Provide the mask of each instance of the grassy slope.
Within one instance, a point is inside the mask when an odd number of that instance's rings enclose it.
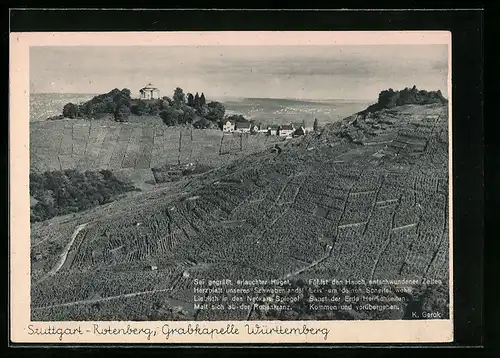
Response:
[[[289,274],[295,277],[364,278],[432,277],[447,280],[447,193],[448,165],[447,109],[441,106],[406,106],[402,108],[381,112],[378,118],[367,121],[353,117],[325,129],[322,133],[287,143],[279,155],[270,151],[251,154],[189,181],[166,185],[147,193],[136,193],[119,201],[83,213],[77,218],[57,219],[32,228],[32,254],[42,253],[45,258],[33,265],[32,305],[36,307],[86,300],[94,294],[114,298],[101,306],[99,313],[86,311],[86,304],[33,311],[35,319],[78,318],[150,318],[156,314],[168,319],[170,313],[162,316],[156,302],[180,298],[192,309],[190,286],[191,279],[182,279],[182,273],[188,271],[192,277],[215,278],[279,278]],[[50,269],[56,255],[67,244],[76,226],[88,223],[79,240],[73,263],[53,277],[38,285],[36,280]],[[136,298],[120,295],[148,291],[141,298],[142,306],[126,306]],[[366,145],[352,143],[352,136],[359,136]],[[158,272],[147,271],[146,264],[158,265]],[[123,315],[124,306],[141,310]],[[232,318],[235,313],[225,312],[226,318]],[[210,319],[202,314],[197,319]]]

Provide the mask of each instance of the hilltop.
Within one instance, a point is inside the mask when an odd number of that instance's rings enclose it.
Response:
[[[218,128],[220,121],[224,119],[225,108],[222,103],[215,101],[207,102],[203,92],[200,96],[197,92],[194,97],[191,93],[185,94],[182,88],[177,87],[174,91],[172,98],[165,96],[161,98],[133,98],[129,89],[125,88],[120,91],[117,87],[106,93],[97,95],[82,103],[77,104],[70,102],[65,104],[60,115],[50,117],[46,120],[77,119],[94,120],[111,118],[115,121],[121,123],[128,122],[130,116],[141,117],[151,117],[159,119],[167,126],[189,125],[197,129],[212,128]]]
[[[415,85],[410,89],[408,87],[402,90],[395,91],[391,88],[380,92],[377,103],[373,104],[360,113],[368,113],[410,104],[424,105],[437,103],[438,104],[447,104],[448,100],[443,96],[440,90],[436,91],[418,90]]]
[[[380,98],[377,106],[326,126],[323,130],[242,156],[202,174],[160,186],[149,192],[134,192],[127,197],[86,211],[75,217],[60,217],[32,225],[32,320],[54,320],[235,319],[339,319],[343,317],[366,319],[388,319],[387,313],[311,312],[303,302],[297,302],[291,312],[233,311],[208,311],[194,308],[192,284],[194,278],[215,279],[292,279],[292,285],[302,285],[310,278],[324,277],[361,279],[430,278],[448,282],[448,111],[446,103],[439,101],[425,104],[381,105]],[[425,285],[412,292],[422,305],[445,307],[448,301],[446,284],[437,293]],[[53,269],[62,250],[67,253],[67,259],[56,273]]]

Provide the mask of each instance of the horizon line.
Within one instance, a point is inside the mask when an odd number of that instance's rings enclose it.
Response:
[[[369,98],[347,98],[349,97],[343,98],[316,98],[284,97],[260,97],[238,96],[215,96],[212,98],[218,99],[222,99],[226,98],[228,99],[232,98],[247,99],[264,99],[287,100],[300,100],[304,101],[325,100],[342,100],[365,101],[372,101],[375,99]],[[103,94],[98,92],[30,92],[29,95],[38,94],[51,94],[72,95],[98,95]]]

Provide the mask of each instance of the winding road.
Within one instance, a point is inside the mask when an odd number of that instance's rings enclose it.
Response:
[[[89,223],[85,223],[78,226],[73,233],[71,239],[62,252],[58,261],[54,267],[36,283],[39,283],[43,281],[57,273],[63,266],[66,261],[68,254],[72,247],[80,231],[84,229],[88,224]]]

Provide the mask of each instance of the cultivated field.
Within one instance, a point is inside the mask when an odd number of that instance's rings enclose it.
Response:
[[[177,131],[133,125],[107,126],[75,122],[41,123],[32,139],[38,148],[47,148],[46,159],[35,158],[33,163],[50,163],[58,169],[67,158],[77,162],[76,167],[142,168],[168,162],[204,161],[218,168],[187,180],[158,186],[155,190],[133,194],[118,201],[80,213],[77,217],[57,218],[32,225],[32,264],[31,299],[33,320],[154,319],[211,319],[193,308],[192,282],[195,277],[220,279],[233,278],[305,278],[309,277],[348,278],[429,278],[448,281],[448,109],[440,105],[422,106],[406,106],[380,112],[371,117],[353,116],[327,127],[321,132],[281,143],[281,152],[271,151],[268,139],[225,137],[219,132],[182,130]],[[50,133],[57,129],[65,133],[59,142],[42,140],[43,132]],[[217,317],[256,319],[255,312],[248,312],[248,316],[235,317],[226,311]],[[59,255],[65,252],[65,262],[58,263]],[[225,162],[225,156],[233,156],[233,160]]]
[[[31,170],[39,172],[70,169],[87,170],[107,169],[114,170],[142,170],[169,164],[201,163],[215,168],[248,153],[261,151],[274,143],[283,141],[279,137],[262,134],[252,135],[245,133],[223,134],[221,130],[196,129],[181,127],[168,127],[164,125],[154,125],[147,123],[117,123],[109,121],[60,120],[56,121],[33,122],[30,126],[30,150]]]

